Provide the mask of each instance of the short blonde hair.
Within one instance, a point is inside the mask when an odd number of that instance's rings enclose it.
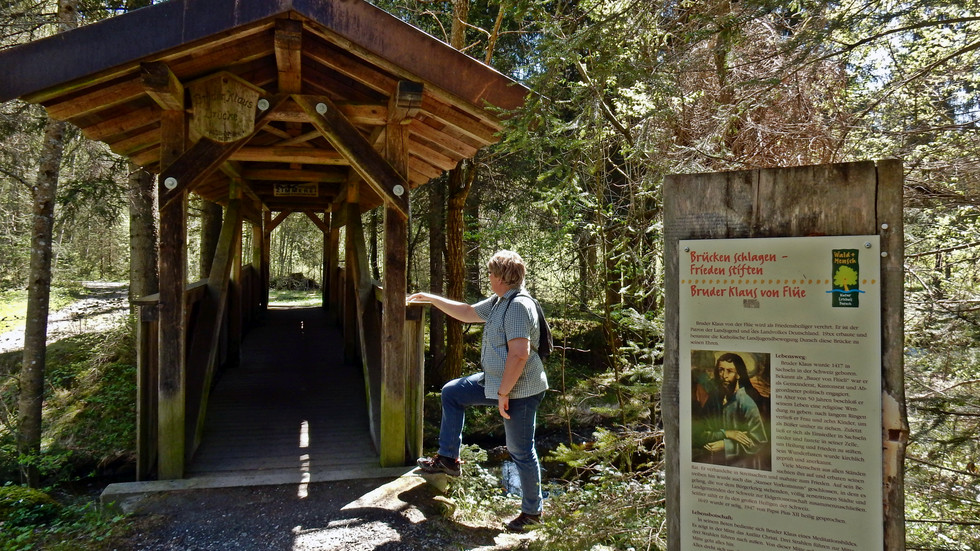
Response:
[[[513,251],[505,250],[501,250],[494,254],[487,264],[489,272],[511,288],[521,287],[524,283],[526,268],[523,260],[519,254]]]

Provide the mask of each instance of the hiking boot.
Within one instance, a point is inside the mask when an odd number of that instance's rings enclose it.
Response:
[[[456,459],[439,455],[428,458],[421,458],[417,460],[418,467],[425,473],[432,474],[443,473],[453,477],[457,477],[461,475],[460,461]]]
[[[507,523],[507,529],[512,532],[525,532],[528,528],[538,524],[541,522],[541,514],[533,515],[521,512],[520,515],[513,520]]]

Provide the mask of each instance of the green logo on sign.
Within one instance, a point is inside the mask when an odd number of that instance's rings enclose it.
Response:
[[[857,308],[859,304],[859,295],[864,292],[859,287],[859,279],[858,249],[833,249],[832,254],[832,267],[833,289],[827,292],[832,294],[832,306],[843,308]]]

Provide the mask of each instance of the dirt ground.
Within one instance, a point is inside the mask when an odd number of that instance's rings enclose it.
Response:
[[[318,483],[305,486],[289,485],[212,489],[161,493],[148,498],[128,520],[131,528],[125,539],[116,540],[110,548],[120,551],[214,551],[225,550],[248,551],[436,551],[447,550],[496,551],[526,549],[534,534],[508,534],[501,523],[495,526],[466,526],[448,518],[445,498],[419,477],[410,475],[391,480],[363,480]]]
[[[69,307],[49,314],[47,333],[48,343],[77,334],[105,330],[122,320],[128,313],[128,284],[108,282],[83,282],[82,284],[86,291],[86,296],[70,305]],[[23,349],[24,335],[24,326],[22,325],[16,329],[0,334],[0,354]]]

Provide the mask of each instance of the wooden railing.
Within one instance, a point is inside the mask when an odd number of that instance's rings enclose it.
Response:
[[[377,449],[386,444],[381,442],[383,373],[381,341],[382,337],[383,295],[381,287],[375,282],[366,292],[359,292],[348,279],[346,270],[341,267],[330,281],[338,286],[333,291],[337,297],[338,321],[343,320],[342,327],[344,332],[345,354],[346,361],[359,362],[363,369],[370,424],[371,435]],[[406,430],[404,448],[407,459],[418,457],[422,451],[424,381],[424,345],[425,307],[418,305],[411,305],[407,307],[405,329],[406,353],[401,365],[389,372],[404,376],[405,406],[403,414]],[[398,415],[396,411],[387,415]]]
[[[209,343],[195,354],[190,343],[204,321],[200,318],[207,300],[217,300],[208,294],[208,279],[202,279],[187,285],[184,294],[184,319],[186,350],[185,356],[186,382],[185,414],[186,456],[190,459],[200,442],[209,389],[216,367],[237,364],[243,330],[255,320],[263,308],[258,275],[250,265],[242,268],[240,284],[232,286],[220,322],[224,328],[218,341]],[[158,385],[159,381],[159,326],[157,313],[159,301],[159,293],[133,300],[138,309],[137,342],[137,480],[147,480],[155,470],[159,449]]]

